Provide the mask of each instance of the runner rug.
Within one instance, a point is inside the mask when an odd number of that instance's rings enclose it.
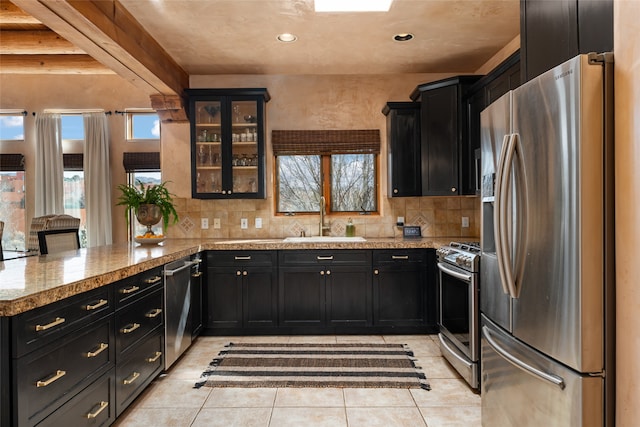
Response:
[[[196,383],[196,389],[203,386],[214,387],[325,387],[348,388],[420,388],[431,390],[426,377],[416,365],[412,352],[402,344],[239,344],[230,343],[218,355],[203,373],[200,381]]]

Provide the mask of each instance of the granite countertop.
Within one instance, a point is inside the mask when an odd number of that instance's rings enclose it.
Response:
[[[159,245],[118,244],[78,250],[59,254],[27,257],[0,262],[0,316],[13,316],[27,311],[119,280],[184,257],[206,250],[271,250],[304,249],[337,249],[436,248],[459,238],[425,238],[416,239],[388,238],[368,238],[363,242],[285,242],[281,239],[168,239]]]

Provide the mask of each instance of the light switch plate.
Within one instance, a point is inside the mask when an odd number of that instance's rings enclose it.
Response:
[[[262,227],[262,218],[258,217],[256,218],[255,219],[255,228],[257,229],[261,229]]]
[[[464,228],[468,228],[469,226],[469,217],[462,217],[462,227]]]
[[[209,227],[209,225],[208,218],[201,218],[201,229],[208,229]]]
[[[241,229],[248,229],[248,219],[246,218],[241,218]]]
[[[214,218],[213,224],[213,228],[216,229],[220,229],[221,227],[221,225],[220,218]]]

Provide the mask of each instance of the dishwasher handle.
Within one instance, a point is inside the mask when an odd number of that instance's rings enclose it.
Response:
[[[189,261],[185,261],[183,266],[180,267],[175,269],[167,269],[163,270],[163,274],[166,276],[172,276],[185,269],[189,268],[193,265],[197,264],[197,262]]]

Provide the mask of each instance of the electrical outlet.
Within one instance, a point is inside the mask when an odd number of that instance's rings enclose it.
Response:
[[[248,229],[248,219],[246,218],[241,218],[241,229]]]
[[[462,217],[462,227],[464,228],[468,228],[469,226],[469,217]]]
[[[397,219],[396,225],[399,226],[403,226],[404,224],[404,217],[400,216],[398,216]]]
[[[257,229],[261,229],[262,227],[262,218],[258,217],[256,218],[255,219],[255,228]]]
[[[201,229],[208,229],[209,227],[209,225],[208,218],[201,218]]]
[[[221,223],[220,218],[214,218],[213,224],[213,228],[216,229],[220,229],[221,227]]]

